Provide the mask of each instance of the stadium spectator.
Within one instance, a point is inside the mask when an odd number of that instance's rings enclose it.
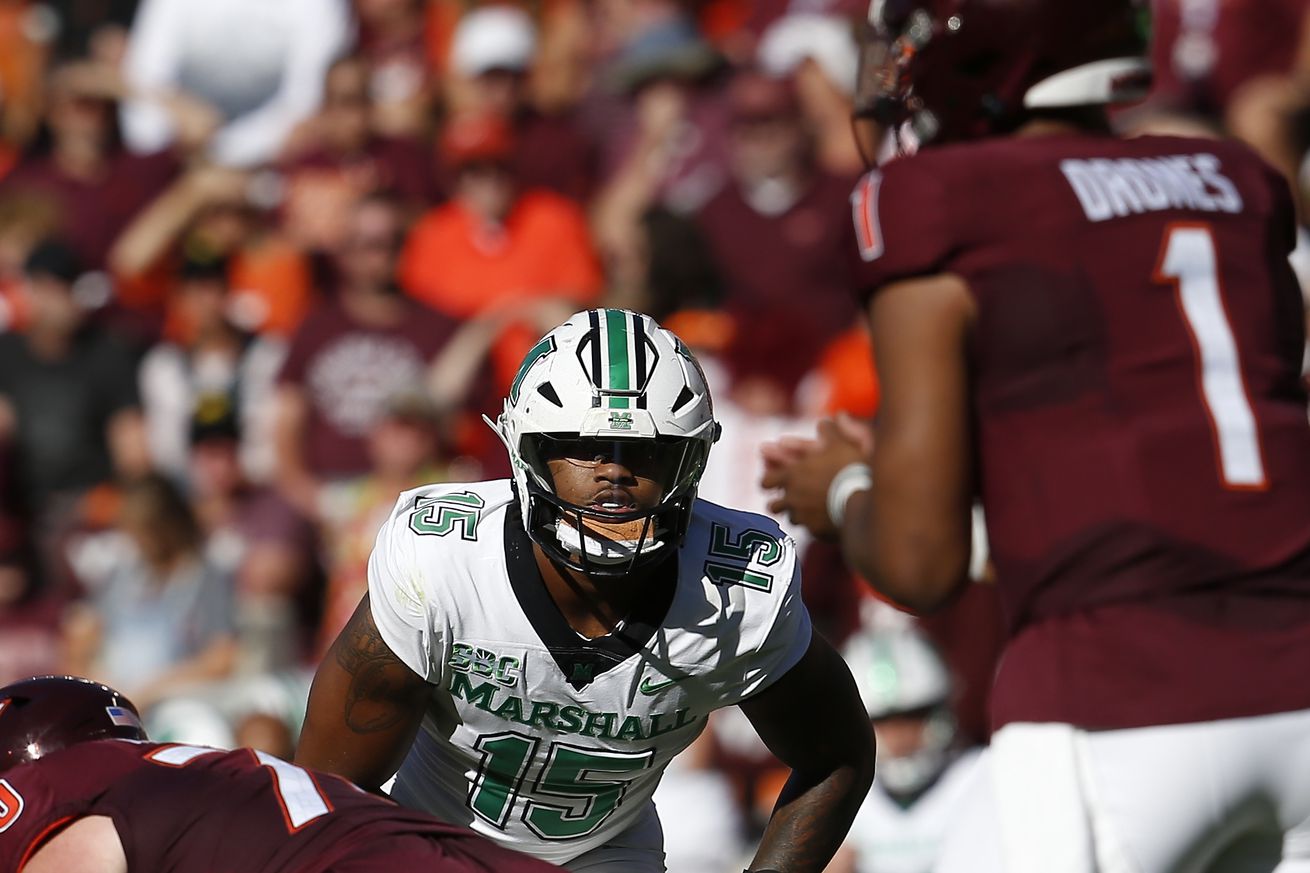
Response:
[[[42,595],[42,586],[38,578],[39,568],[34,551],[11,528],[0,532],[0,682],[6,683],[30,676],[54,673],[61,665],[61,648],[60,621],[65,603],[60,598]]]
[[[814,135],[815,160],[819,166],[836,175],[855,174],[864,168],[850,127],[851,95],[856,78],[857,52],[850,19],[809,12],[793,12],[775,21],[762,35],[756,57],[759,68],[773,76],[790,78],[794,81],[801,113]]]
[[[277,384],[275,438],[278,484],[289,500],[310,517],[316,514],[318,485],[325,481],[357,476],[369,471],[368,434],[383,414],[388,396],[423,382],[428,368],[454,331],[454,323],[406,298],[395,286],[396,264],[404,233],[402,210],[394,200],[378,195],[364,198],[353,208],[348,236],[337,261],[342,281],[336,299],[313,312],[296,333]]]
[[[444,462],[441,449],[443,425],[447,425],[435,405],[417,390],[399,392],[388,400],[385,412],[368,436],[368,449],[372,467],[367,475],[324,487],[320,502],[327,581],[327,591],[315,649],[320,658],[345,625],[368,588],[367,563],[377,532],[393,508],[396,495],[427,482],[451,481],[451,473]]]
[[[531,101],[529,75],[537,54],[536,29],[526,12],[510,6],[489,6],[471,9],[460,20],[454,32],[448,60],[449,102],[454,116],[488,114],[508,118],[514,134],[513,167],[521,186],[547,188],[581,203],[590,195],[596,176],[596,150],[582,132],[574,113],[560,107],[549,113],[538,112]],[[456,174],[458,167],[446,166],[446,176]]]
[[[110,264],[119,282],[120,296],[127,288],[137,298],[161,309],[176,279],[177,268],[190,257],[227,259],[229,284],[233,291],[229,314],[236,326],[248,332],[285,338],[295,329],[314,301],[311,269],[306,255],[270,227],[265,210],[269,205],[268,176],[254,176],[242,171],[201,163],[193,166],[147,207],[120,235],[110,255]]]
[[[228,677],[236,665],[237,654],[234,631],[233,579],[204,555],[202,531],[183,496],[167,478],[151,473],[124,486],[117,524],[114,558],[105,564],[103,577],[84,580],[91,593],[89,601],[69,611],[64,630],[68,672],[80,675],[99,675],[132,689],[145,708],[190,687]]]
[[[609,38],[621,40],[615,56],[602,70],[601,87],[590,96],[586,114],[601,143],[602,186],[595,196],[591,210],[593,232],[607,269],[617,276],[621,290],[647,260],[646,216],[658,208],[685,217],[704,205],[726,183],[726,118],[717,76],[722,60],[670,3],[655,2],[610,25]]]
[[[239,406],[243,441],[241,454],[248,473],[270,472],[272,465],[268,450],[271,420],[267,412],[275,372],[281,361],[281,349],[275,344],[257,341],[233,325],[229,316],[230,296],[227,261],[217,257],[193,257],[183,263],[173,298],[174,338],[157,344],[144,357],[139,372],[140,392],[153,465],[183,485],[187,483],[189,442],[193,419],[202,398],[231,397]]]
[[[347,45],[350,12],[343,0],[299,0],[272,4],[259,0],[235,0],[197,5],[187,0],[144,0],[133,23],[125,64],[126,75],[137,97],[125,104],[122,115],[124,137],[133,151],[140,153],[163,149],[176,139],[178,129],[164,110],[161,99],[179,91],[191,94],[215,108],[223,121],[208,151],[213,160],[227,166],[254,167],[273,159],[296,124],[314,112],[322,99],[323,81],[330,62]]]
[[[0,198],[0,332],[22,330],[26,323],[26,302],[24,290],[24,266],[31,251],[38,243],[54,234],[59,224],[59,214],[56,206],[38,192],[28,193],[6,191]]]
[[[643,180],[651,204],[659,203],[681,213],[695,210],[717,191],[726,179],[725,128],[719,73],[723,71],[723,59],[704,39],[676,2],[646,2],[620,30],[621,44],[615,56],[598,68],[599,91],[590,95],[589,115],[602,139],[601,162],[603,177],[611,184],[632,174]]]
[[[0,180],[10,171],[20,156],[21,149],[29,144],[37,134],[41,116],[42,85],[50,55],[51,28],[41,26],[43,7],[33,8],[29,3],[7,3],[0,6],[0,94],[3,98],[0,102]]]
[[[657,206],[645,213],[640,221],[641,243],[627,250],[627,260],[612,260],[607,264],[612,302],[650,314],[662,323],[667,319],[678,319],[678,327],[669,326],[690,345],[716,355],[725,347],[734,327],[729,316],[721,312],[724,293],[722,273],[704,236],[690,217],[680,215]]]
[[[1141,132],[1189,135],[1232,135],[1249,143],[1292,182],[1305,208],[1303,185],[1298,179],[1307,142],[1303,119],[1310,108],[1310,90],[1306,86],[1306,74],[1310,66],[1310,8],[1301,0],[1231,0],[1224,2],[1187,0],[1152,0],[1152,60],[1155,79],[1148,104],[1126,112],[1125,124]]]
[[[235,748],[249,748],[287,760],[294,755],[295,745],[294,738],[283,719],[269,713],[255,712],[245,717],[234,727]]]
[[[176,150],[162,148],[139,154],[129,154],[119,145],[114,115],[115,106],[125,88],[112,69],[87,63],[67,63],[54,68],[48,78],[44,123],[49,135],[48,148],[36,150],[26,157],[3,182],[3,190],[42,197],[58,214],[58,233],[71,245],[88,268],[99,269],[106,264],[108,253],[120,229],[169,184],[178,171],[185,148],[202,143],[209,133],[202,120],[197,131],[187,126],[189,140]]]
[[[729,151],[732,180],[699,213],[698,220],[725,278],[725,308],[750,329],[741,331],[726,353],[740,376],[768,377],[785,394],[787,410],[801,378],[817,365],[821,349],[855,323],[858,313],[846,290],[852,280],[848,250],[851,238],[846,207],[853,179],[818,170],[813,164],[812,137],[802,121],[792,82],[753,72],[738,73],[727,90],[731,124]]]
[[[352,0],[359,28],[357,50],[367,67],[369,92],[374,102],[373,125],[381,135],[394,137],[418,137],[425,133],[430,125],[429,112],[434,90],[425,41],[424,0]]]
[[[236,581],[236,625],[241,644],[240,668],[247,673],[284,668],[299,661],[305,641],[300,631],[301,604],[307,599],[316,578],[315,531],[273,488],[254,485],[244,473],[238,454],[242,435],[239,413],[228,394],[201,398],[190,426],[189,501],[205,538],[206,557]]]
[[[282,210],[282,226],[300,247],[316,253],[337,251],[344,237],[351,207],[362,195],[384,190],[398,194],[410,210],[421,211],[435,198],[434,159],[430,149],[416,138],[379,135],[375,127],[376,107],[370,91],[369,72],[362,57],[349,57],[337,60],[327,72],[323,109],[297,129],[282,166],[286,189]]]
[[[139,4],[139,0],[61,0],[57,3],[43,4],[18,3],[11,6],[35,8],[54,38],[54,50],[59,57],[81,57],[95,51],[98,43],[104,40],[106,33],[114,33],[121,38],[130,24]]]
[[[454,318],[465,319],[489,312],[553,299],[566,300],[578,307],[598,300],[603,279],[581,209],[569,199],[545,189],[522,188],[513,170],[513,135],[508,123],[500,117],[481,115],[452,120],[442,135],[442,156],[455,173],[452,201],[427,213],[411,231],[401,260],[400,275],[405,290],[416,299]],[[524,353],[540,334],[537,326],[508,329],[494,352],[497,386],[507,387]]]
[[[24,503],[42,531],[89,488],[116,474],[139,474],[149,467],[145,433],[138,402],[133,357],[119,341],[87,318],[87,313],[73,287],[83,274],[81,263],[72,250],[60,242],[49,240],[38,245],[27,258],[25,293],[30,319],[24,334],[0,334],[0,404],[12,417],[19,486]]]

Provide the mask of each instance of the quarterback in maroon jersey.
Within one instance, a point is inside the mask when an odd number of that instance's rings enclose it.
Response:
[[[870,454],[836,424],[824,424],[816,440],[775,446],[766,453],[765,486],[782,489],[774,505],[820,534],[839,534],[849,561],[883,593],[912,609],[933,610],[964,584],[970,551],[970,506],[982,500],[1009,638],[994,685],[990,793],[975,814],[993,817],[996,840],[995,864],[983,863],[977,844],[945,859],[941,870],[1069,871],[1243,870],[1251,852],[1310,870],[1310,513],[1310,427],[1299,373],[1305,337],[1300,294],[1288,262],[1295,220],[1286,183],[1249,151],[1232,141],[1112,136],[1103,107],[1143,95],[1145,45],[1138,4],[1127,0],[875,0],[861,78],[861,107],[889,130],[912,131],[921,148],[866,175],[851,198],[862,266],[861,292],[870,319],[883,395]]]
[[[342,778],[305,769],[249,748],[234,751],[147,742],[132,704],[109,687],[70,677],[43,677],[0,688],[0,869],[9,873],[319,873],[396,873],[403,870],[460,873],[548,873],[559,868],[499,847],[465,829],[447,825],[359,789]]]

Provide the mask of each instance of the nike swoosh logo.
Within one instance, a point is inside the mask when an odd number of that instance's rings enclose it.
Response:
[[[680,677],[668,679],[662,682],[652,682],[651,677],[644,677],[639,687],[640,692],[646,695],[651,695],[665,688],[680,682],[687,677]]]

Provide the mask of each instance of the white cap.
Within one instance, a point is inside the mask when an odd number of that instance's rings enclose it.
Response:
[[[858,60],[858,50],[850,24],[846,19],[834,16],[810,13],[795,13],[784,16],[773,23],[763,34],[757,49],[757,62],[764,71],[775,76],[788,76],[805,60],[812,59],[833,84],[847,94],[854,90]]]
[[[465,77],[474,77],[496,69],[520,71],[526,70],[533,60],[536,49],[536,34],[534,25],[528,14],[519,9],[506,6],[491,6],[474,9],[462,17],[454,32],[449,59],[450,70]]]

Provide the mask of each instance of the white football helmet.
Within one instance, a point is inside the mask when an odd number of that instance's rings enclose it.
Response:
[[[697,361],[682,341],[644,314],[614,308],[579,312],[543,337],[527,354],[512,384],[501,415],[493,426],[507,447],[526,532],[552,559],[592,575],[624,575],[639,566],[660,560],[680,544],[689,524],[693,501],[711,446],[719,435],[707,382]],[[577,454],[580,448],[584,454],[617,459],[631,469],[640,468],[663,487],[660,502],[654,508],[629,511],[575,505],[558,496],[546,459]],[[587,519],[609,525],[642,521],[634,539],[610,539],[583,523]]]
[[[921,746],[910,754],[892,757],[880,746],[878,750],[877,778],[889,793],[902,796],[917,794],[934,781],[950,762],[956,731],[956,722],[951,708],[952,680],[946,665],[931,644],[918,631],[908,629],[897,631],[861,631],[852,636],[845,645],[843,654],[851,669],[869,717],[877,730],[877,721],[898,716],[921,717],[925,720]]]

